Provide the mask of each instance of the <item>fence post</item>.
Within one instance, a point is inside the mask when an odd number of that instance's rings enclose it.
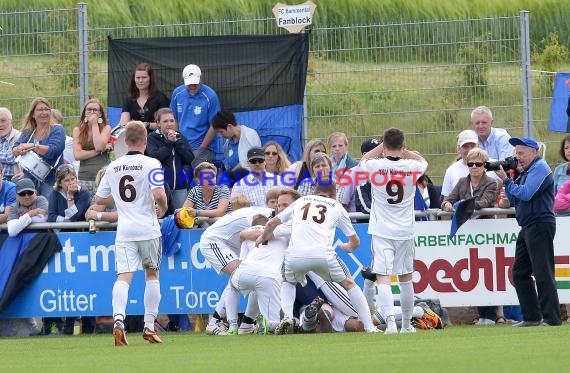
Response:
[[[79,52],[79,90],[80,108],[82,108],[88,99],[88,46],[87,3],[78,3],[78,40],[79,44],[78,48]]]
[[[524,136],[528,137],[532,137],[532,128],[531,124],[532,118],[532,98],[531,87],[530,64],[530,45],[529,22],[529,11],[520,11],[520,36],[522,77],[522,94],[523,116],[523,120]]]

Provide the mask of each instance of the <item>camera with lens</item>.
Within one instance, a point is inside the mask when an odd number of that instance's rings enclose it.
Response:
[[[516,170],[518,162],[516,158],[512,156],[508,157],[503,160],[496,161],[490,162],[485,162],[484,167],[487,171],[496,171],[500,169],[501,165],[504,171],[512,170],[510,169]]]

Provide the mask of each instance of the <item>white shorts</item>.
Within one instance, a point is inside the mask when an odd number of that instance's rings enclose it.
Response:
[[[158,270],[160,266],[162,256],[161,237],[148,240],[136,241],[115,241],[115,259],[116,271],[118,274],[125,273],[134,272],[142,268],[147,269],[153,269]]]
[[[405,240],[394,240],[372,235],[372,271],[377,274],[384,275],[401,275],[408,274],[413,272],[414,252],[414,243],[413,239]]]
[[[281,282],[274,278],[255,275],[242,271],[239,266],[230,278],[231,284],[238,290],[246,295],[255,290],[257,297],[257,301],[260,313],[267,318],[270,323],[276,324],[280,322],[281,300],[280,294],[281,290]]]
[[[236,251],[225,244],[221,242],[204,242],[200,241],[199,247],[202,254],[205,258],[212,266],[217,273],[220,274],[223,268],[231,262],[239,259],[239,255]]]
[[[293,283],[299,283],[303,286],[305,286],[307,282],[305,275],[310,271],[313,271],[326,281],[336,282],[338,283],[343,281],[350,276],[350,273],[344,262],[336,255],[326,258],[311,258],[289,257],[285,257],[283,268],[283,275],[286,281]]]

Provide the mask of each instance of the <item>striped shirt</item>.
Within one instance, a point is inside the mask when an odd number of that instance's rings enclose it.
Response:
[[[230,193],[229,189],[227,185],[214,186],[214,192],[212,198],[209,203],[205,203],[203,199],[202,188],[201,186],[196,186],[191,189],[188,194],[187,199],[193,203],[195,209],[206,210],[213,210],[217,208],[220,200],[224,200],[224,199],[229,201],[230,197]],[[231,212],[231,208],[229,204],[227,209],[226,214]]]

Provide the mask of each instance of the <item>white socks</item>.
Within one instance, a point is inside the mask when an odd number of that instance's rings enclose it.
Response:
[[[128,294],[130,285],[124,281],[117,280],[114,284],[112,292],[112,305],[114,322],[118,320],[122,322],[124,321],[126,313],[126,307],[128,300]]]
[[[293,318],[293,307],[295,299],[296,293],[296,285],[292,284],[288,282],[284,281],[281,288],[281,307],[283,311],[285,317]]]
[[[154,332],[154,323],[156,318],[158,314],[158,308],[161,300],[160,285],[159,280],[147,280],[146,283],[144,295],[144,305],[145,309],[144,320],[145,327]]]
[[[414,293],[412,281],[411,280],[406,282],[399,282],[400,292],[400,302],[402,310],[402,328],[409,328],[414,306]]]

